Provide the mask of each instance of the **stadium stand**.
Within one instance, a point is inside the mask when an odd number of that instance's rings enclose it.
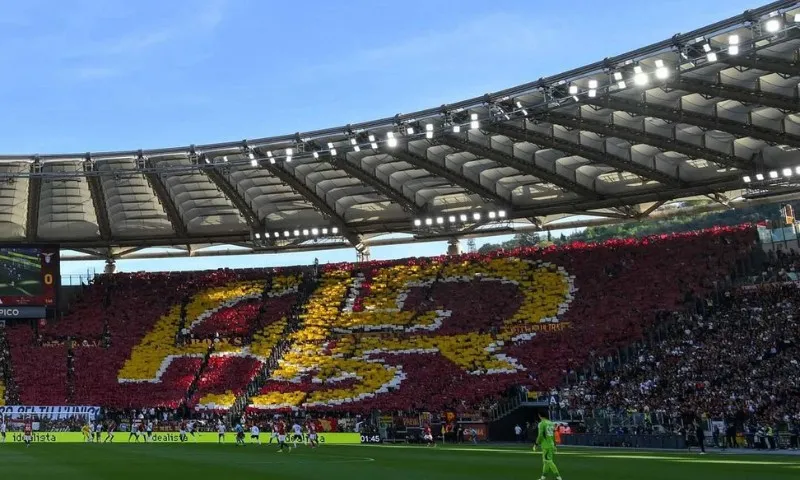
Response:
[[[582,367],[593,356],[623,347],[641,338],[662,311],[680,311],[706,295],[748,256],[756,236],[749,226],[591,244],[575,243],[563,247],[531,248],[490,254],[331,265],[322,268],[318,284],[303,282],[300,269],[131,274],[99,276],[61,321],[39,328],[38,337],[31,326],[15,325],[7,330],[20,398],[27,404],[97,404],[119,408],[196,406],[227,411],[240,397],[248,400],[250,411],[298,408],[360,412],[372,410],[435,410],[471,407],[499,398],[512,385],[525,384],[538,390],[559,387],[568,371]],[[298,288],[302,284],[316,287],[298,317]],[[290,346],[277,363],[272,358],[276,346],[284,340]],[[264,372],[268,358],[274,369]],[[75,359],[67,362],[68,350]]]
[[[612,409],[664,415],[669,419],[691,418],[698,413],[710,418],[728,419],[732,423],[748,418],[768,424],[800,418],[800,350],[798,344],[800,333],[797,311],[800,306],[800,290],[794,282],[781,285],[744,286],[722,297],[720,304],[707,306],[705,314],[678,314],[668,326],[669,332],[664,339],[646,347],[642,346],[631,355],[632,359],[619,369],[598,369],[591,379],[560,391],[566,406],[573,414],[591,412],[597,409]]]

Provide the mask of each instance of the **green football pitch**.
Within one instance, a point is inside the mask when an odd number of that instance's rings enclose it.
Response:
[[[77,444],[35,444],[28,448],[18,444],[0,444],[0,468],[3,478],[76,480],[107,479],[160,479],[173,478],[202,479],[252,478],[330,480],[487,479],[523,480],[538,479],[541,471],[541,456],[523,448],[464,447],[323,446],[315,451],[302,447],[291,453],[277,453],[274,446],[193,444],[163,445],[128,444],[123,442],[111,445]],[[766,479],[775,480],[800,478],[800,458],[794,456],[713,454],[703,456],[681,453],[562,449],[557,453],[556,461],[565,480],[615,479],[712,480]]]

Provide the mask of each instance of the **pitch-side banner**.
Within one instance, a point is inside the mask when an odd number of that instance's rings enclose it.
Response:
[[[82,432],[33,432],[33,443],[82,443],[87,442]],[[362,444],[362,436],[357,433],[327,433],[318,435],[319,444]],[[147,442],[152,443],[180,443],[180,437],[178,432],[154,432]],[[213,432],[195,433],[196,438],[189,436],[188,443],[219,443],[218,433]],[[128,444],[129,432],[116,432],[113,443]],[[19,443],[23,442],[22,432],[16,431],[8,433],[7,441],[14,443]],[[224,443],[235,443],[236,433],[225,433]],[[262,435],[262,444],[268,444],[270,435]],[[101,442],[105,441],[107,436],[106,432],[101,433]],[[138,442],[145,443],[144,437],[140,434]],[[249,434],[246,435],[246,442],[251,443]],[[135,443],[132,438],[130,443]],[[304,444],[306,437],[304,435]]]
[[[90,406],[0,406],[0,416],[7,418],[16,419],[34,416],[40,419],[46,418],[51,419],[59,419],[68,418],[72,416],[78,416],[94,420],[100,411],[100,407]]]

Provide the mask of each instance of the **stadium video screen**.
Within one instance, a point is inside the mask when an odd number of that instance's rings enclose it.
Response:
[[[55,305],[56,301],[60,276],[59,271],[59,248],[54,246],[39,246],[35,247],[25,246],[0,246],[0,305],[7,306],[48,306]]]

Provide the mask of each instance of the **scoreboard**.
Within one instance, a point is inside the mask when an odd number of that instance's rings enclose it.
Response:
[[[0,318],[44,318],[47,307],[56,307],[60,282],[59,246],[47,245],[0,245]]]

